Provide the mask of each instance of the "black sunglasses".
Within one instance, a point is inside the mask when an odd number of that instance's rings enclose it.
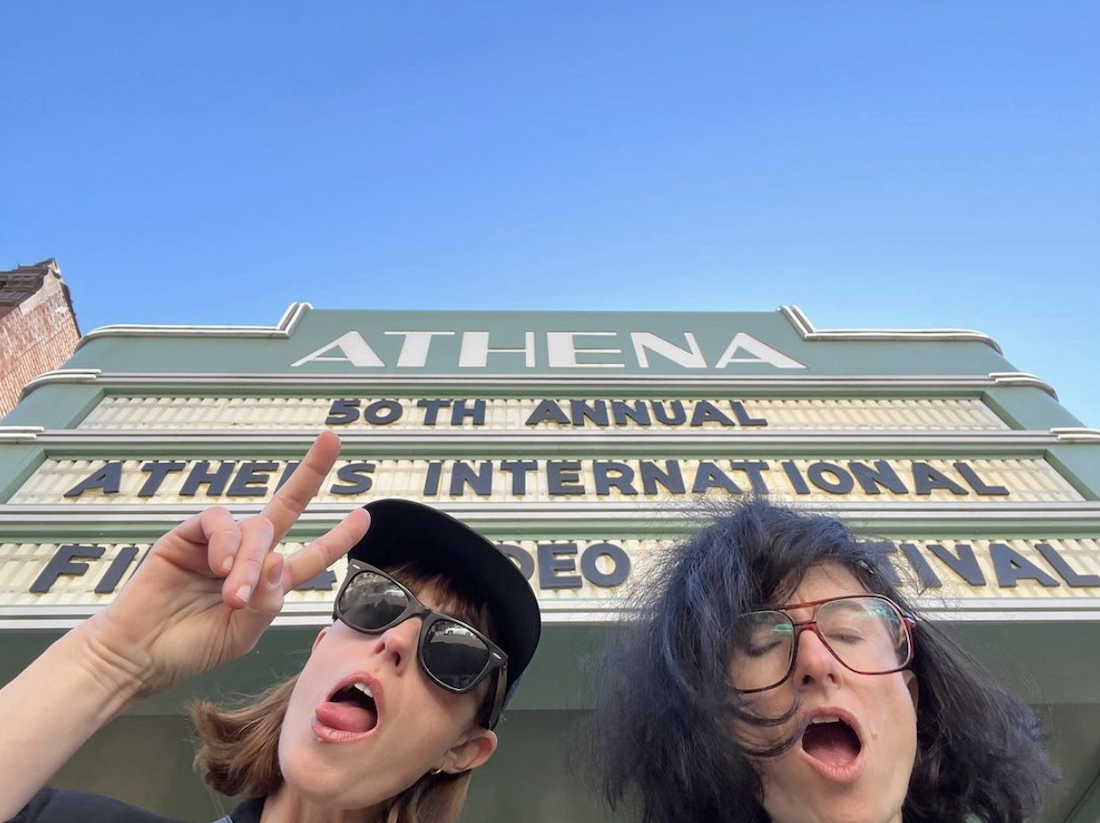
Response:
[[[481,632],[457,618],[429,608],[420,602],[406,586],[382,570],[360,561],[349,560],[348,573],[335,599],[334,617],[356,631],[368,634],[379,634],[411,618],[419,617],[423,619],[418,641],[417,659],[424,673],[439,687],[456,694],[466,694],[494,672],[498,672],[494,698],[484,725],[491,730],[499,718],[505,693],[507,657],[503,650]]]

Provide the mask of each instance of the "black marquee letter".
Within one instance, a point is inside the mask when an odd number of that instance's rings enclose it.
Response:
[[[581,462],[577,461],[548,461],[546,467],[548,488],[549,494],[553,496],[576,495],[583,495],[586,491],[580,481]]]
[[[99,489],[105,494],[118,494],[120,487],[123,462],[109,462],[99,470],[90,475],[71,489],[64,493],[64,497],[80,497],[86,490]]]
[[[118,554],[112,562],[94,590],[96,594],[108,594],[113,592],[117,587],[123,576],[139,553],[139,549],[135,546],[128,546],[120,549]]]
[[[1050,575],[1007,545],[1002,543],[991,543],[989,549],[999,587],[1004,588],[1015,588],[1020,580],[1034,580],[1044,587],[1058,587],[1059,583]]]
[[[655,461],[641,460],[640,467],[643,490],[646,495],[658,495],[658,483],[670,494],[677,495],[684,495],[686,491],[680,463],[677,459],[665,460],[665,470],[660,470]]]
[[[337,581],[335,572],[330,569],[325,569],[317,575],[295,588],[295,591],[332,591]]]
[[[926,463],[914,461],[911,465],[916,494],[920,496],[929,496],[934,489],[946,489],[956,496],[965,496],[969,493],[961,486],[936,469]]]
[[[699,400],[694,407],[690,424],[691,427],[700,427],[709,422],[718,422],[724,427],[734,426],[736,424],[711,402],[706,400]]]
[[[899,546],[916,573],[921,584],[925,588],[942,588],[942,581],[933,569],[930,563],[920,552],[917,546],[912,543],[903,543]]]
[[[570,426],[569,419],[562,410],[555,400],[543,399],[524,423],[528,426],[533,426],[543,422],[554,422],[560,425]]]
[[[629,557],[621,547],[610,543],[597,543],[588,547],[581,556],[581,570],[584,577],[596,585],[607,588],[620,585],[626,581],[630,571],[631,565]],[[613,567],[609,572],[601,572],[597,565],[598,557],[607,557],[612,561]]]
[[[985,483],[976,472],[968,463],[961,461],[957,461],[952,464],[953,466],[979,496],[1005,496],[1009,495],[1009,490],[1003,486],[991,486]]]
[[[499,463],[501,471],[510,473],[512,478],[511,493],[516,496],[524,496],[527,492],[527,486],[526,482],[528,473],[537,470],[538,466],[537,461],[531,460],[503,460]]]
[[[562,544],[538,544],[537,550],[539,574],[539,588],[544,589],[574,589],[581,588],[583,584],[582,578],[576,574],[576,568],[575,557],[577,553],[577,544],[571,542]],[[561,572],[573,572],[573,574],[561,574]]]
[[[337,473],[337,481],[346,485],[333,484],[330,490],[332,494],[341,495],[352,495],[371,490],[373,479],[370,475],[376,468],[376,464],[371,462],[354,462],[341,467]]]
[[[194,464],[187,479],[179,492],[180,496],[195,496],[200,486],[205,485],[209,487],[205,496],[214,497],[221,495],[235,467],[235,461],[225,461],[213,472],[209,471],[210,461],[199,461]]]
[[[367,406],[363,411],[363,420],[372,425],[388,425],[400,419],[403,414],[403,408],[397,400],[378,400]]]
[[[853,477],[839,465],[824,461],[818,461],[807,467],[807,476],[816,487],[832,495],[844,495],[850,493],[854,487]],[[831,479],[826,474],[832,475]]]
[[[613,487],[622,495],[634,496],[638,493],[633,483],[635,475],[635,471],[627,463],[616,461],[594,460],[592,470],[596,494],[600,496],[609,496]]]
[[[598,427],[607,427],[609,424],[607,406],[605,400],[595,400],[591,404],[587,401],[575,399],[571,399],[570,403],[572,418],[572,426],[577,427],[584,427],[589,420]]]
[[[253,462],[249,461],[241,464],[226,494],[230,497],[262,497],[267,495],[268,491],[267,485],[270,481],[270,473],[278,470],[278,464],[274,462]]]
[[[1073,569],[1066,560],[1051,545],[1044,543],[1037,543],[1036,549],[1065,581],[1069,587],[1100,587],[1100,576],[1092,574],[1082,574]]]
[[[88,571],[88,564],[82,561],[99,559],[106,550],[100,546],[66,544],[59,547],[44,569],[32,584],[29,591],[36,594],[44,594],[49,592],[52,586],[61,575],[82,576]]]
[[[483,461],[479,464],[469,464],[464,461],[453,461],[449,491],[450,496],[462,496],[465,492],[467,486],[478,496],[487,497],[492,495],[493,463],[489,461]]]
[[[518,546],[507,544],[498,544],[497,548],[515,564],[526,580],[530,581],[535,571],[535,562],[531,555]]]
[[[144,498],[154,496],[168,475],[173,472],[182,471],[187,465],[181,461],[155,461],[142,464],[142,471],[150,475],[139,491],[138,496]]]
[[[928,544],[927,547],[936,557],[947,565],[970,585],[975,587],[979,587],[987,585],[973,550],[969,544],[960,543],[956,545],[954,554],[939,544]]]

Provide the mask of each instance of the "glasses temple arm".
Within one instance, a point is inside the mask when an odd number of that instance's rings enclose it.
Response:
[[[496,672],[496,681],[495,692],[486,722],[485,727],[491,730],[495,727],[503,710],[503,705],[507,689],[507,662]]]

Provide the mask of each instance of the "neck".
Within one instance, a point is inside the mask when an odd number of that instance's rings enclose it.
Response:
[[[875,822],[878,823],[904,823],[901,809],[896,814],[888,818]],[[785,823],[777,818],[769,816],[767,819],[772,823]],[[799,818],[797,821],[789,821],[786,823],[808,823],[808,819]],[[963,823],[970,823],[971,818],[967,818]],[[973,823],[978,823],[975,817]],[[818,819],[815,815],[814,820]]]
[[[380,823],[381,819],[377,809],[339,809],[318,805],[307,800],[291,789],[284,783],[274,794],[267,797],[261,817],[261,823]]]

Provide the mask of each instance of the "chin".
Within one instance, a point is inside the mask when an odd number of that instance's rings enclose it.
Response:
[[[391,773],[385,768],[371,767],[348,753],[311,740],[307,745],[296,745],[288,740],[280,746],[280,767],[286,789],[305,802],[325,808],[340,809],[367,809],[378,805],[397,795],[415,781],[415,777]]]
[[[296,744],[284,738],[281,742],[279,753],[280,768],[286,787],[296,795],[309,802],[324,806],[334,806],[346,787],[347,776],[344,770],[339,769],[320,755],[321,751],[310,751],[310,745]]]
[[[896,802],[885,800],[881,795],[869,796],[866,790],[846,791],[841,790],[823,795],[815,792],[810,796],[799,796],[787,791],[779,803],[769,803],[766,796],[764,805],[772,823],[901,823],[901,805],[904,798]]]
[[[857,801],[849,802],[823,804],[823,810],[808,819],[817,823],[901,823],[901,808],[893,810],[882,807],[881,803],[861,803]]]

